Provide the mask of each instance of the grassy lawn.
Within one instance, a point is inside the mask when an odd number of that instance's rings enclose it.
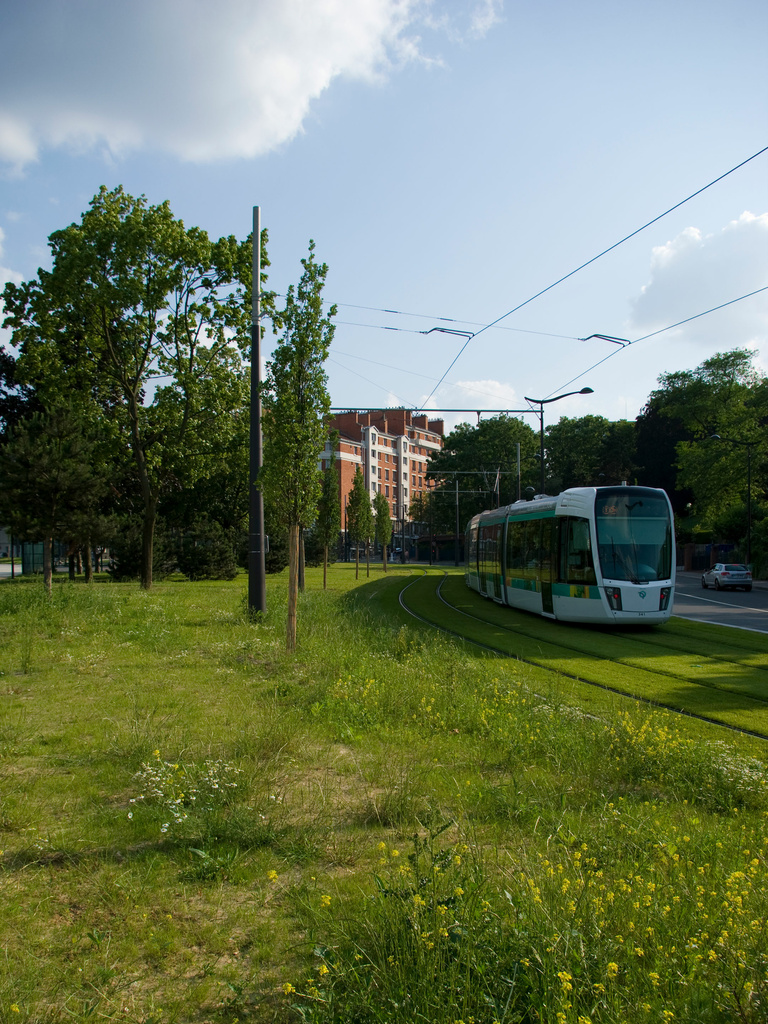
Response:
[[[537,637],[538,665],[493,657],[406,621],[398,603],[400,588],[412,578],[407,567],[363,569],[334,566],[324,593],[321,570],[309,570],[299,613],[299,652],[289,659],[284,652],[285,577],[268,579],[268,614],[255,624],[245,614],[246,583],[163,582],[146,595],[135,585],[57,582],[49,602],[37,580],[0,582],[0,1021],[261,1022],[487,1024],[764,1021],[768,1016],[768,808],[766,744],[635,704],[553,672],[603,671],[588,650],[555,651],[556,637]],[[632,648],[624,668],[655,687],[683,686],[680,659],[722,668],[725,698],[748,698],[747,678],[721,646],[684,632],[671,634],[678,649]],[[754,654],[739,655],[746,671]]]

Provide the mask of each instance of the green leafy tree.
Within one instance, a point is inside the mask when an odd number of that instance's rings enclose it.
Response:
[[[22,419],[42,410],[35,398],[33,390],[20,384],[17,376],[16,359],[0,345],[0,444],[6,435],[6,431]]]
[[[363,543],[367,544],[373,532],[373,515],[370,498],[362,474],[358,468],[353,479],[353,483],[347,501],[347,528],[349,536],[355,547],[356,579],[359,578],[359,545]]]
[[[323,589],[327,588],[327,571],[329,547],[337,542],[341,526],[341,510],[338,472],[336,468],[336,451],[338,443],[338,432],[334,431],[331,438],[331,454],[329,466],[323,474],[321,495],[318,506],[318,513],[314,531],[317,540],[323,545]]]
[[[618,483],[634,478],[635,459],[634,423],[630,421],[613,422],[600,415],[587,415],[579,418],[562,417],[558,422],[547,427],[545,435],[548,491],[554,494],[571,487]]]
[[[44,584],[48,592],[52,589],[52,546],[54,539],[82,542],[85,538],[87,548],[100,520],[100,503],[107,489],[106,477],[99,472],[98,443],[95,432],[69,408],[59,408],[50,413],[37,413],[16,425],[0,452],[0,521],[6,523],[20,539],[42,543]]]
[[[392,537],[393,530],[390,507],[388,500],[382,493],[376,492],[373,501],[373,513],[375,521],[375,537],[382,549],[382,561],[383,571],[387,572],[387,549]]]
[[[324,420],[331,410],[324,365],[334,333],[331,318],[337,313],[334,305],[324,317],[322,306],[322,291],[328,271],[327,265],[315,262],[314,242],[310,240],[308,257],[302,259],[303,272],[297,288],[290,285],[282,314],[282,339],[268,364],[263,396],[264,458],[259,482],[275,517],[289,532],[289,572],[287,650],[296,648],[297,611],[299,574],[299,529],[315,521],[321,490],[319,461],[327,436]]]
[[[118,429],[131,453],[142,506],[142,587],[151,587],[154,533],[160,499],[168,488],[189,486],[212,471],[212,439],[232,431],[232,414],[248,402],[242,358],[250,346],[251,242],[228,237],[214,242],[198,227],[188,229],[172,215],[168,202],[151,207],[144,197],[135,200],[120,187],[111,191],[102,187],[78,223],[51,234],[52,271],[39,270],[35,280],[5,287],[6,326],[13,327],[13,343],[21,349],[17,367],[21,381],[31,385],[43,406],[51,406],[65,379],[71,390],[90,396]]]
[[[431,501],[431,520],[436,532],[454,533],[456,518],[456,482],[458,478],[459,528],[462,532],[472,516],[488,508],[510,503],[518,498],[517,445],[520,445],[521,471],[520,485],[524,496],[526,486],[538,484],[538,436],[529,426],[516,418],[500,415],[480,421],[475,427],[463,422],[446,436],[442,450],[429,461],[428,476],[437,483]]]
[[[691,519],[717,542],[735,542],[744,546],[750,520],[751,531],[756,539],[751,554],[761,561],[768,555],[762,548],[762,523],[768,515],[768,445],[765,428],[768,421],[768,379],[754,367],[754,352],[737,349],[726,353],[717,353],[694,369],[661,375],[658,387],[651,395],[648,403],[682,427],[686,435],[676,444],[677,483],[693,494]],[[748,467],[752,481],[748,495]],[[725,440],[713,440],[711,435],[717,435]]]

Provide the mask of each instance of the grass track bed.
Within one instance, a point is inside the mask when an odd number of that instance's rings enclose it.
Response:
[[[51,601],[34,582],[0,585],[0,1024],[84,1024],[94,1020],[146,1024],[470,1024],[764,1023],[768,996],[768,803],[765,744],[714,725],[643,706],[535,664],[490,654],[405,617],[398,595],[412,580],[420,602],[464,619],[436,602],[437,573],[362,571],[339,564],[323,592],[321,572],[309,568],[299,610],[299,650],[290,657],[284,651],[286,578],[267,578],[267,614],[254,624],[244,612],[245,578],[225,584],[160,583],[149,595],[130,585],[56,583]]]
[[[676,621],[639,639],[635,634],[556,623],[497,605],[467,589],[460,574],[449,574],[441,581],[433,573],[412,584],[405,599],[408,606],[436,625],[444,626],[455,634],[548,669],[674,709],[716,721],[768,738],[768,654],[758,650],[748,657],[722,637],[725,629],[718,629],[714,639],[697,638],[697,652],[691,651],[687,628],[676,634]],[[661,636],[660,646],[653,646],[656,632]],[[675,643],[676,635],[680,635],[680,648]]]

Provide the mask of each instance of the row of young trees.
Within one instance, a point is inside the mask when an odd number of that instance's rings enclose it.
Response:
[[[363,476],[358,468],[355,474],[347,503],[347,533],[355,548],[356,578],[359,578],[359,545],[363,544],[366,554],[367,571],[370,575],[370,544],[373,539],[381,545],[383,570],[387,572],[387,549],[392,537],[392,525],[391,514],[388,499],[378,491],[371,500]]]
[[[746,557],[746,537],[751,534],[751,555],[758,568],[768,569],[768,379],[755,368],[753,351],[738,349],[708,358],[696,369],[663,374],[637,420],[610,421],[601,416],[565,417],[545,428],[545,472],[547,493],[555,494],[568,487],[630,482],[665,488],[676,512],[679,541],[738,542],[741,557]],[[460,530],[476,512],[530,496],[540,488],[539,437],[529,425],[514,417],[496,416],[472,426],[463,423],[446,436],[443,450],[431,461],[429,474],[436,488],[411,503],[410,516],[434,533],[454,533],[458,503]]]

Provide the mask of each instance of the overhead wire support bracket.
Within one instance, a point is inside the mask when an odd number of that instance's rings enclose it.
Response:
[[[577,339],[581,341],[586,341],[594,339],[604,340],[618,345],[623,348],[630,345],[632,343],[627,339],[620,338],[603,334],[595,333],[583,338]]]
[[[418,332],[425,335],[427,335],[436,332],[444,333],[452,335],[465,337],[469,340],[475,336],[475,332],[465,331],[440,327],[434,327],[428,330]]]

